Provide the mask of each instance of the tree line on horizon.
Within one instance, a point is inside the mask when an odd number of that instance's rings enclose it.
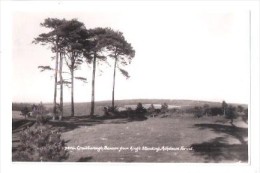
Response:
[[[53,18],[46,18],[40,25],[48,29],[50,32],[43,33],[34,38],[33,43],[35,44],[39,44],[50,47],[55,56],[50,58],[55,61],[54,68],[48,65],[46,66],[37,66],[42,71],[49,70],[54,71],[54,82],[53,105],[53,118],[55,119],[58,113],[60,120],[63,116],[63,86],[69,86],[71,90],[71,116],[74,116],[74,79],[80,80],[86,83],[87,79],[84,77],[75,77],[75,71],[84,63],[92,66],[91,95],[91,103],[90,116],[94,116],[95,100],[95,89],[96,67],[99,62],[107,62],[108,58],[110,58],[114,61],[113,68],[113,81],[111,106],[113,110],[115,107],[114,98],[115,100],[115,78],[117,69],[127,78],[129,78],[129,74],[123,67],[130,64],[135,55],[135,51],[130,43],[125,38],[122,32],[113,30],[112,28],[103,28],[99,27],[95,28],[86,28],[85,24],[75,19],[70,20]],[[60,104],[57,103],[57,86],[60,85]],[[63,73],[69,73],[70,77],[69,79],[63,79]],[[64,71],[64,66],[68,68],[68,72]]]

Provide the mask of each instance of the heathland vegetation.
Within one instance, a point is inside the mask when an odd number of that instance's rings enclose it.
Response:
[[[13,103],[13,161],[94,161],[103,162],[108,161],[125,162],[147,162],[145,161],[157,162],[235,162],[239,161],[246,162],[248,158],[247,137],[248,109],[246,105],[227,104],[225,115],[223,103],[181,100],[124,100],[115,102],[117,106],[113,108],[107,106],[110,102],[108,101],[98,102],[94,112],[98,113],[93,117],[84,113],[91,109],[91,103],[75,103],[76,116],[70,117],[70,104],[64,104],[64,116],[62,120],[52,120],[52,104],[46,104],[34,115],[30,115],[26,119],[20,114],[32,113],[32,104],[25,104]],[[114,147],[143,147],[163,146],[176,147],[183,146],[194,149],[185,152],[175,151],[171,157],[168,152],[153,152],[141,151],[137,153],[129,151],[122,153],[122,155],[117,152],[96,152],[92,150],[87,151],[69,152],[65,150],[66,146],[95,147],[107,146]],[[145,157],[149,154],[149,158]]]

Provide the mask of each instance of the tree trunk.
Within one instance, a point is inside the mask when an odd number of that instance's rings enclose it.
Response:
[[[116,71],[117,61],[117,57],[115,57],[114,70],[113,79],[113,83],[112,96],[112,109],[114,110],[115,107],[114,102],[115,88],[115,81]]]
[[[63,78],[62,74],[63,60],[62,53],[60,53],[60,67],[59,71],[60,81],[60,115],[59,119],[61,120],[63,116]]]
[[[94,115],[95,101],[95,78],[96,64],[96,52],[94,55],[93,65],[92,80],[92,90],[91,105],[90,116],[93,116]]]
[[[74,116],[74,71],[72,68],[71,73],[71,116]]]
[[[56,45],[56,61],[55,68],[55,72],[54,76],[55,75],[54,90],[54,94],[53,109],[53,120],[55,120],[56,116],[56,105],[57,91],[57,80],[58,66],[59,61],[58,57],[59,59],[58,49],[57,42]]]

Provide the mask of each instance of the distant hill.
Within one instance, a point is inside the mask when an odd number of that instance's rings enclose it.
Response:
[[[115,105],[119,107],[126,105],[136,105],[137,103],[148,104],[159,104],[166,103],[169,105],[173,105],[178,106],[185,107],[204,106],[202,105],[207,104],[210,106],[221,106],[221,102],[202,101],[196,100],[183,100],[163,99],[130,99],[128,100],[117,100],[115,101]],[[16,102],[12,103],[12,110],[19,111],[26,106],[29,107],[33,104],[40,104],[38,103],[14,103]],[[90,102],[77,102],[79,103],[75,103],[75,109],[82,107],[86,108],[86,109],[90,107]],[[110,106],[111,105],[111,101],[96,101],[95,106],[98,107]],[[52,103],[43,103],[47,108],[51,108],[52,107]],[[68,102],[64,103],[64,105],[65,109],[70,107],[70,103]],[[245,107],[248,105],[244,104],[229,103],[227,104],[231,104],[235,106],[237,105],[241,105]]]

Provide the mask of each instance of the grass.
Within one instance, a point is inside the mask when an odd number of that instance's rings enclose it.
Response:
[[[214,123],[223,117],[207,117],[199,119],[196,119],[191,116],[185,115],[181,117],[161,118],[150,118],[144,121],[136,121],[128,122],[116,120],[103,122],[90,126],[81,126],[78,128],[63,133],[63,138],[68,141],[67,145],[73,147],[82,146],[80,147],[91,146],[99,147],[101,146],[130,148],[131,147],[140,147],[144,146],[151,147],[159,147],[166,146],[175,148],[176,147],[193,147],[193,151],[140,151],[136,152],[127,150],[128,151],[104,151],[100,152],[87,150],[71,150],[70,155],[67,161],[82,161],[88,157],[87,161],[100,162],[108,161],[115,162],[241,162],[247,162],[247,145],[246,141],[247,135],[247,127],[239,127],[233,128],[228,122],[222,123]],[[212,127],[212,125],[217,125],[220,127],[216,128]],[[240,140],[243,139],[243,144]]]
[[[91,118],[84,114],[88,109],[85,103],[76,103],[75,108],[77,113],[75,117],[65,117],[63,121],[59,122],[57,121],[48,123],[54,128],[60,128],[62,131],[62,138],[66,141],[66,145],[70,147],[108,147],[122,147],[127,149],[118,153],[118,150],[112,151],[107,150],[99,152],[95,150],[69,150],[70,155],[66,161],[71,162],[190,162],[198,163],[209,162],[217,163],[220,162],[248,162],[248,147],[247,142],[248,132],[247,125],[239,118],[234,121],[234,125],[231,125],[228,120],[221,116],[196,118],[191,114],[182,114],[172,113],[169,117],[165,118],[159,117],[140,120],[136,120],[125,118],[106,119],[104,118]],[[19,131],[30,124],[30,120],[17,119],[17,114],[13,120],[13,153],[18,144],[17,135]],[[140,150],[137,152],[129,150],[131,147],[137,149],[144,146],[149,147],[168,147],[177,148],[183,146],[189,148],[193,150],[175,151],[148,151]],[[187,105],[193,106],[197,104],[204,104],[204,102],[179,101],[169,103],[180,106]],[[96,108],[102,108],[106,103],[98,103]],[[121,102],[121,104],[135,104],[135,102],[131,103],[127,102]],[[69,112],[69,105],[66,105],[65,111]],[[152,103],[147,101],[142,103]]]

